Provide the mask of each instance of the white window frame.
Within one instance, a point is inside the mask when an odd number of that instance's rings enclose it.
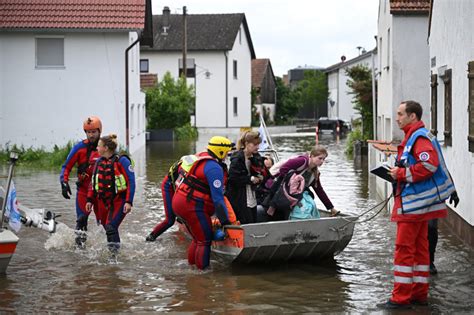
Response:
[[[65,53],[65,36],[59,35],[38,35],[36,36],[35,37],[35,68],[38,69],[65,69],[66,60]],[[63,64],[61,65],[38,65],[38,39],[62,39],[63,41]]]

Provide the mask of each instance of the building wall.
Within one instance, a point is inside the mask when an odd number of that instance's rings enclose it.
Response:
[[[377,139],[388,141],[401,141],[404,133],[399,128],[396,122],[396,112],[401,101],[408,100],[416,100],[422,105],[424,112],[423,118],[429,129],[430,123],[429,118],[430,108],[429,51],[427,42],[428,30],[428,16],[412,16],[391,15],[389,0],[381,0],[379,4],[378,35],[377,35],[378,61],[376,65],[378,69],[377,81],[378,85],[377,106]],[[376,182],[376,192],[383,197],[387,197],[391,190],[388,183],[377,177]],[[369,165],[369,169],[389,160],[393,164],[393,158],[387,158],[383,153],[376,151]]]
[[[196,70],[196,78],[188,78],[188,83],[195,85],[196,101],[196,127],[204,128],[235,127],[245,127],[250,126],[251,108],[251,59],[249,47],[246,37],[243,32],[240,44],[238,35],[232,50],[228,52],[220,51],[188,51],[187,59],[195,58]],[[179,74],[179,61],[182,57],[182,52],[150,51],[142,51],[140,59],[149,59],[149,72],[157,75],[160,82],[167,71],[171,73],[172,77],[177,78]],[[238,97],[238,116],[233,115],[233,97]],[[237,60],[238,68],[238,79],[233,78],[233,60]],[[210,72],[210,76],[206,76],[206,71]],[[228,87],[226,91],[226,75]]]
[[[52,149],[55,145],[62,146],[71,140],[76,141],[83,138],[82,122],[88,115],[97,115],[103,120],[103,133],[117,133],[121,145],[125,146],[125,114],[124,51],[133,40],[128,33],[51,33],[16,32],[0,34],[0,92],[0,104],[1,114],[0,118],[1,140],[0,144],[3,148],[8,145],[21,145],[25,147]],[[58,69],[35,69],[35,39],[36,35],[55,35],[64,36],[64,57],[65,67]],[[130,87],[136,89],[130,93],[130,102],[140,107],[140,115],[135,115],[144,121],[144,98],[137,88],[139,83],[138,68],[139,48],[132,49],[134,70],[130,72]],[[131,152],[145,143],[145,132],[139,134],[132,129],[130,133],[136,135],[131,143]],[[137,123],[134,128],[145,129]]]
[[[248,43],[244,28],[241,24],[240,29],[242,36],[237,35],[232,49],[228,54],[228,78],[229,82],[228,105],[228,127],[249,127],[251,123],[251,55]],[[237,60],[238,66],[238,73],[237,78],[234,78],[233,71],[233,60]],[[234,113],[233,105],[234,97],[237,97],[238,103],[237,114]]]
[[[468,105],[468,92],[467,63],[474,60],[474,39],[472,35],[474,24],[472,17],[474,10],[474,3],[470,1],[463,1],[455,2],[444,0],[435,0],[432,15],[431,33],[429,38],[430,58],[436,58],[436,64],[432,65],[431,70],[432,74],[439,74],[440,68],[452,69],[452,146],[443,146],[443,153],[447,164],[453,178],[461,201],[454,211],[473,227],[474,224],[474,213],[473,209],[474,197],[474,153],[469,152],[467,136],[469,130],[467,109]],[[437,136],[441,143],[444,144],[444,82],[438,75],[438,95]]]
[[[226,93],[225,66],[225,57],[223,52],[201,52],[189,51],[187,55],[187,59],[195,59],[196,69],[196,78],[188,78],[188,83],[195,86],[196,100],[196,113],[195,118],[197,127],[225,127],[226,116],[225,97]],[[179,74],[179,59],[182,59],[182,53],[178,52],[169,52],[141,51],[141,59],[149,59],[149,72],[158,75],[158,82],[162,80],[166,72],[170,72],[173,78],[177,78]],[[206,77],[206,71],[210,72],[209,77]]]
[[[414,100],[419,102],[423,108],[424,114],[423,119],[428,129],[430,126],[430,121],[429,117],[430,109],[429,51],[427,40],[428,34],[428,16],[398,16],[393,19],[392,35],[393,39],[392,43],[393,51],[391,69],[388,69],[392,76],[393,92],[392,96],[393,114],[392,122],[393,134],[392,139],[403,139],[403,133],[398,127],[395,120],[398,106],[403,100]]]
[[[140,52],[140,46],[138,42],[129,52],[129,137],[130,141],[129,146],[129,150],[135,157],[139,152],[143,151],[146,144],[146,116],[145,95],[140,88],[140,70],[139,66]],[[137,33],[133,32],[129,32],[129,46],[137,39]],[[125,117],[122,121],[125,125]]]
[[[338,79],[338,71],[332,71],[334,72],[330,72],[327,74],[328,90],[328,117],[330,118],[334,118],[338,117],[339,113],[338,112],[338,106],[335,105],[339,103],[338,84],[339,80]]]
[[[329,93],[328,112],[328,118],[339,118],[350,122],[355,119],[360,117],[360,114],[354,110],[354,104],[352,103],[354,96],[353,94],[349,94],[352,90],[347,86],[347,82],[350,78],[346,75],[346,71],[351,68],[358,65],[362,65],[372,70],[372,55],[368,55],[366,58],[352,62],[350,60],[343,64],[338,68],[328,73],[328,89]],[[334,102],[332,106],[331,100]]]
[[[378,58],[376,63],[377,70],[377,85],[378,89],[377,102],[377,138],[380,140],[392,141],[393,119],[393,85],[392,87],[393,58],[387,59],[391,56],[393,56],[392,34],[391,34],[389,39],[389,29],[391,33],[393,29],[393,17],[390,13],[389,6],[389,0],[381,0],[379,7],[378,32],[377,37]]]
[[[270,66],[268,66],[262,83],[262,89],[261,93],[262,97],[261,98],[263,103],[275,104],[276,102],[276,86],[275,79],[270,68]]]

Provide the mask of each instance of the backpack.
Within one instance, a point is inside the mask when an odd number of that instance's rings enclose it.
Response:
[[[320,218],[320,215],[314,200],[311,196],[308,191],[304,191],[303,197],[292,210],[289,217],[290,220],[300,220]]]

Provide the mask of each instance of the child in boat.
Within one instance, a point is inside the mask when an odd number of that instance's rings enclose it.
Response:
[[[275,215],[275,210],[278,206],[273,202],[274,196],[286,175],[292,170],[304,177],[305,181],[305,190],[310,191],[308,187],[313,187],[315,193],[329,211],[330,209],[332,217],[336,215],[340,212],[333,205],[323,188],[320,181],[320,174],[319,169],[323,164],[328,154],[327,150],[321,146],[317,146],[308,154],[298,155],[272,167],[270,171],[274,176],[279,178],[275,182],[270,193],[273,199],[270,203],[267,213],[270,217],[278,218],[280,214]]]
[[[127,155],[117,155],[116,150],[118,145],[117,138],[115,134],[99,138],[97,149],[101,157],[97,160],[94,168],[91,185],[89,187],[87,198],[86,210],[89,212],[93,209],[93,204],[97,204],[98,221],[104,228],[106,232],[108,245],[109,249],[113,254],[117,253],[120,247],[120,238],[118,229],[125,216],[132,210],[133,201],[135,190],[135,177],[131,160]]]

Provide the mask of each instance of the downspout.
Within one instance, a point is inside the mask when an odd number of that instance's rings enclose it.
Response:
[[[376,87],[375,60],[375,53],[376,52],[372,51],[371,59],[372,65],[372,98],[373,106],[372,104],[373,116],[373,139],[375,140],[379,139],[377,137],[377,115],[376,94]]]
[[[228,52],[226,51],[224,52],[225,58],[225,96],[226,98],[225,103],[226,107],[225,114],[226,117],[225,122],[225,127],[228,128]]]
[[[129,151],[129,147],[130,143],[129,138],[129,71],[128,52],[140,41],[141,37],[141,30],[136,33],[138,34],[137,38],[131,45],[126,48],[125,53],[125,104],[126,136],[126,148],[127,152]]]

